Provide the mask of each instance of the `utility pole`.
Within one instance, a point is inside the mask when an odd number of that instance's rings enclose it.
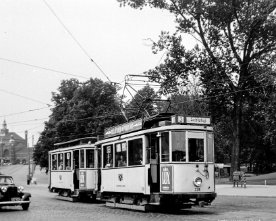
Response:
[[[27,185],[29,185],[31,180],[31,172],[30,157],[30,149],[28,145],[28,131],[26,130],[25,132],[26,146],[28,150],[28,170],[27,181]]]

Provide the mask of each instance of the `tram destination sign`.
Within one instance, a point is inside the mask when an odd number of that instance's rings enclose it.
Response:
[[[197,124],[210,125],[211,123],[211,119],[208,117],[186,117],[186,123],[189,124]]]
[[[178,115],[179,114],[171,116],[171,120],[172,124],[191,124],[206,125],[210,125],[211,123],[211,118],[209,117],[200,117],[188,116]]]
[[[136,131],[142,129],[142,119],[138,119],[138,120],[133,121],[123,124],[118,125],[110,128],[105,129],[104,135],[105,137],[109,137],[116,136],[117,135],[126,133]]]

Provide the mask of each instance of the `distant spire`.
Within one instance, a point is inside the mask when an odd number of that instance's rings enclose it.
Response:
[[[6,134],[10,131],[7,129],[7,124],[5,118],[2,125],[1,134]]]
[[[7,124],[5,119],[4,118],[3,125],[3,129],[7,129]]]

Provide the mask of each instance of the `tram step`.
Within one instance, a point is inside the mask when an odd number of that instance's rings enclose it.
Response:
[[[154,209],[151,205],[147,204],[148,205],[140,205],[126,204],[120,203],[106,202],[106,206],[108,207],[117,208],[127,209],[141,211],[145,212],[149,211],[153,211]]]
[[[73,202],[75,202],[79,200],[77,198],[72,196],[72,197],[57,196],[56,196],[55,198],[61,200]]]

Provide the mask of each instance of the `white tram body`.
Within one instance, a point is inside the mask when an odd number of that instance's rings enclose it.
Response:
[[[214,141],[213,130],[210,124],[210,118],[204,118],[186,117],[175,115],[159,115],[144,121],[138,120],[114,127],[105,131],[105,139],[95,143],[96,147],[101,148],[102,155],[101,184],[101,197],[115,204],[124,204],[145,205],[149,204],[160,205],[164,204],[177,205],[186,205],[203,203],[208,205],[216,198],[214,178]]]
[[[84,138],[80,139],[67,142],[55,144],[58,149],[53,150],[49,152],[49,190],[53,192],[58,192],[60,196],[69,197],[79,197],[83,196],[87,197],[91,197],[95,196],[99,189],[99,178],[97,149],[95,147],[94,143],[96,140],[96,138]]]

